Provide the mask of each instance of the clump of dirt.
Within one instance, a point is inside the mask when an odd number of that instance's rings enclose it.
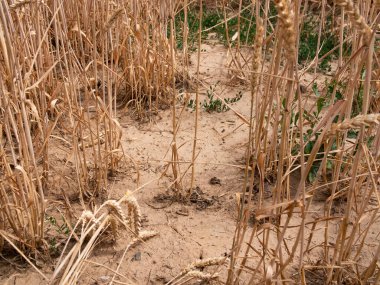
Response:
[[[196,210],[203,210],[213,205],[218,201],[218,198],[214,196],[209,196],[201,190],[198,185],[191,193],[189,197],[186,197],[182,195],[178,195],[177,193],[171,194],[173,193],[161,193],[153,197],[154,203],[163,204],[165,205],[156,206],[148,203],[148,205],[155,209],[162,209],[167,207],[175,203],[188,204],[192,204],[196,206]]]
[[[325,268],[319,268],[317,267],[319,262],[316,263],[316,267],[307,269],[305,269],[305,274],[306,284],[321,285],[322,285],[326,284],[327,277],[327,273]],[[352,276],[355,276],[354,272],[346,271],[343,276],[339,284],[345,285],[358,284],[356,278]],[[371,283],[366,283],[369,284]]]
[[[253,210],[252,210],[248,221],[250,226],[254,226],[256,224],[259,226],[261,226],[268,223],[276,225],[279,225],[280,223],[281,216],[279,215],[269,215],[264,217],[262,216],[257,217],[256,212]]]
[[[175,202],[179,202],[179,198],[180,199],[177,195],[175,195],[168,193],[160,193],[153,197],[153,201],[156,203],[161,204],[167,204],[165,205],[161,205],[161,207],[152,207],[156,209],[164,208],[168,206],[169,206]]]
[[[214,177],[211,178],[209,182],[209,184],[214,185],[221,185],[221,179],[218,178],[214,176]]]
[[[322,285],[325,284],[326,277],[326,273],[322,269],[318,268],[314,268],[306,270],[305,269],[305,274],[306,284]]]
[[[196,209],[198,210],[202,210],[207,208],[212,205],[217,201],[217,198],[214,196],[208,197],[197,185],[196,189],[193,190],[190,196],[190,202],[196,205]]]
[[[268,199],[272,197],[273,195],[273,190],[274,186],[266,182],[265,181],[262,194],[264,199]],[[259,183],[255,184],[254,183],[252,190],[252,200],[258,201],[260,196],[260,190],[258,184]],[[246,194],[250,193],[249,192],[250,188],[248,185],[246,188]]]

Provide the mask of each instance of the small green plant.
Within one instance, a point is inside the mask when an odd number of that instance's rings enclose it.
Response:
[[[318,50],[318,36],[319,22],[315,20],[316,19],[311,16],[305,19],[303,27],[300,32],[299,54],[298,59],[299,63],[302,64],[313,59],[316,55]],[[337,38],[328,31],[324,31],[321,35],[320,42],[320,46],[319,57],[321,57],[332,50],[337,44]],[[338,55],[338,50],[327,56],[320,62],[319,67],[322,70],[327,71],[331,71],[331,60]],[[329,17],[326,22],[331,26],[331,20]]]
[[[219,113],[228,111],[230,109],[225,103],[229,104],[237,102],[242,98],[242,92],[239,92],[235,97],[229,98],[224,98],[223,101],[220,98],[214,99],[214,89],[211,85],[210,88],[207,92],[207,99],[200,105],[204,108],[203,109],[210,113],[213,112],[217,112]]]
[[[327,94],[326,98],[330,98],[332,95],[335,90],[334,99],[334,103],[339,100],[343,100],[344,98],[344,92],[347,87],[347,84],[343,82],[337,82],[336,80],[332,80],[334,81],[328,82],[326,80],[325,84],[327,89]],[[363,70],[361,78],[362,79],[359,84],[359,86],[355,94],[352,106],[351,117],[355,117],[361,114],[362,110],[363,100],[364,86],[363,82],[365,77],[365,73]]]
[[[365,72],[363,69],[361,77],[362,80],[360,81],[358,90],[356,96],[354,96],[354,98],[352,108],[352,117],[354,117],[362,113],[363,99],[364,90],[364,86],[363,82],[365,78]]]
[[[347,137],[351,139],[356,139],[358,135],[359,132],[356,130],[348,130]]]
[[[52,256],[55,256],[60,254],[58,246],[59,243],[56,236],[57,234],[67,236],[70,234],[70,230],[65,221],[60,224],[58,223],[56,218],[52,216],[47,215],[45,219],[46,221],[50,226],[50,227],[53,231],[52,236],[48,239],[49,251]],[[63,216],[62,219],[64,221]]]
[[[52,256],[58,256],[60,252],[59,252],[57,244],[57,241],[55,237],[51,237],[48,242],[49,247],[49,251]]]
[[[189,99],[187,106],[187,107],[193,109],[194,111],[196,107],[196,103],[194,99]]]
[[[210,88],[206,93],[207,99],[206,99],[202,102],[200,102],[200,107],[201,107],[206,111],[210,113],[215,112],[219,113],[228,111],[230,108],[225,104],[232,104],[238,102],[242,97],[243,94],[240,90],[235,97],[229,98],[225,98],[222,100],[218,98],[214,99],[214,93],[215,87],[210,86]],[[190,99],[187,101],[187,108],[194,110],[195,110],[196,106],[196,104],[195,99]],[[183,102],[183,97],[180,97],[180,101],[184,103],[186,104],[185,102]]]
[[[324,151],[325,153],[324,145],[322,144],[318,151],[318,153],[316,157],[308,174],[307,181],[312,182],[316,179],[318,171],[320,167],[321,163],[321,159],[325,156]],[[308,141],[304,149],[304,153],[307,157],[310,155],[313,148],[320,134],[320,133],[315,134],[315,137],[310,140],[312,132],[312,130],[308,130],[306,135],[305,133],[304,137],[304,141]],[[327,160],[326,167],[328,171],[332,170],[334,165],[332,160]],[[332,150],[336,150],[336,144],[334,143],[331,149]]]
[[[66,223],[67,222],[63,222],[60,226],[58,223],[55,217],[51,216],[47,216],[46,219],[47,222],[54,228],[56,232],[60,234],[68,235],[70,234],[70,230]]]
[[[335,98],[334,103],[339,100],[345,99],[344,98],[343,93],[344,95],[344,90],[346,87],[346,85],[345,84],[341,82],[336,82],[338,81],[334,80],[330,82],[327,82],[326,80],[325,84],[327,89],[327,97],[331,97],[335,88]]]
[[[224,23],[224,13],[222,9],[203,9],[202,22],[202,30],[209,30],[206,32],[202,32],[202,39],[206,39],[209,33],[216,33],[218,41],[227,44],[227,39],[226,26]],[[251,9],[244,9],[240,16],[240,44],[252,44],[255,36],[255,23],[254,16]],[[197,34],[199,30],[199,13],[198,9],[191,7],[188,11],[188,38],[187,38],[190,52],[196,49]],[[177,44],[177,48],[182,49],[183,47],[183,40],[184,11],[182,9],[175,17],[175,28],[176,26],[175,36]],[[235,16],[231,18],[231,15],[227,15],[228,21],[227,20],[228,34],[230,38],[238,31],[238,18],[237,11],[233,11]],[[232,44],[236,44],[236,40]],[[170,31],[167,32],[170,36]]]
[[[304,136],[304,141],[307,142],[304,149],[305,155],[309,155],[311,152],[320,134],[320,132],[311,137],[312,131],[319,120],[319,117],[323,109],[329,106],[331,101],[329,98],[331,98],[334,92],[334,99],[332,103],[344,99],[344,91],[347,86],[346,83],[334,81],[329,82],[325,81],[326,97],[321,96],[316,83],[313,84],[312,89],[317,98],[316,105],[316,110],[311,113],[304,111],[304,118],[310,126],[310,128]],[[322,145],[318,151],[316,158],[308,175],[308,181],[312,183],[315,179],[321,163],[320,159],[322,159],[324,155],[324,146]],[[351,117],[358,116],[361,112],[363,96],[363,84],[360,83],[357,94],[354,99],[353,106],[351,113]],[[351,139],[356,139],[358,135],[358,130],[348,130],[347,137]],[[334,164],[332,160],[328,160],[326,166],[327,170],[332,170]],[[297,124],[299,116],[297,112],[292,118],[291,123]],[[367,144],[370,148],[374,140],[374,135],[368,138]],[[296,145],[293,150],[293,155],[299,150],[299,145]],[[336,145],[334,142],[330,150],[336,150]],[[334,119],[335,124],[338,117]],[[362,76],[364,79],[364,71]]]
[[[318,89],[318,85],[314,82],[312,89],[317,98],[316,105],[316,110],[308,112],[309,111],[304,110],[303,114],[303,118],[305,122],[309,127],[306,132],[303,136],[303,140],[306,144],[304,146],[304,153],[307,160],[312,151],[313,148],[318,139],[320,132],[313,134],[313,130],[320,120],[319,116],[320,117],[322,110],[328,106],[328,102],[326,97],[322,97]],[[318,170],[321,164],[321,160],[324,156],[325,149],[323,144],[321,146],[309,172],[307,178],[308,182],[312,182],[316,179]],[[291,120],[291,125],[296,126],[299,119],[299,113],[292,113]],[[292,155],[297,155],[300,151],[300,145],[296,144],[292,150]],[[333,161],[328,159],[326,166],[327,170],[332,170],[333,166]],[[335,143],[332,147],[332,151],[336,149]]]

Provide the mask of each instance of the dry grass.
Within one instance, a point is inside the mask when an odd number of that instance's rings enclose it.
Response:
[[[239,17],[237,43],[226,34],[228,48],[232,56],[229,72],[235,77],[251,83],[251,98],[243,98],[251,105],[250,119],[243,122],[250,127],[247,146],[245,172],[241,195],[247,203],[240,203],[237,224],[229,259],[219,258],[193,263],[168,284],[185,284],[195,279],[209,281],[217,279],[217,274],[203,272],[198,269],[228,262],[225,284],[311,284],[307,278],[312,270],[322,272],[322,281],[327,284],[378,284],[380,280],[380,243],[370,246],[371,233],[378,222],[380,205],[379,185],[380,137],[379,73],[378,42],[375,32],[379,24],[379,6],[368,0],[342,0],[313,3],[281,0],[271,1],[241,1],[214,1],[213,6],[222,8],[225,26],[228,31],[229,11],[237,12]],[[12,247],[34,266],[28,257],[46,251],[46,212],[48,197],[60,191],[69,213],[72,206],[67,193],[75,192],[83,208],[83,213],[72,230],[51,281],[61,284],[77,284],[95,244],[109,229],[114,239],[122,227],[131,233],[131,240],[122,257],[131,247],[157,234],[141,230],[141,211],[136,199],[128,194],[118,201],[108,199],[108,180],[126,161],[121,144],[122,131],[116,116],[130,111],[135,118],[150,118],[165,106],[172,106],[172,141],[170,147],[172,161],[165,171],[171,166],[173,181],[171,187],[178,196],[189,197],[194,185],[198,154],[197,137],[199,125],[200,57],[203,28],[200,24],[197,36],[196,106],[191,164],[181,172],[176,138],[185,106],[177,113],[176,74],[188,78],[188,30],[184,29],[184,41],[180,61],[184,66],[177,66],[175,14],[183,8],[187,27],[187,11],[196,7],[202,20],[202,1],[107,1],[1,1],[0,9],[0,251]],[[308,115],[319,108],[310,96],[301,96],[301,83],[314,66],[314,77],[310,84],[318,81],[317,66],[328,55],[320,56],[322,32],[326,30],[327,22],[337,20],[338,24],[337,46],[329,53],[338,52],[330,77],[343,87],[338,98],[336,87],[332,93],[321,94],[326,103],[312,121]],[[310,14],[320,22],[316,56],[304,67],[298,63],[300,42],[306,19]],[[240,38],[240,16],[248,8],[255,16],[256,34],[250,57],[243,56]],[[315,210],[315,201],[322,188],[327,194],[322,211]],[[264,183],[267,179],[273,181],[273,194],[271,200],[264,197]],[[298,171],[300,176],[296,189],[291,189],[292,174]],[[116,277],[133,282],[119,273],[120,261],[111,283],[117,283]],[[259,184],[258,197],[254,197],[253,184]],[[275,22],[270,15],[271,7],[277,10]],[[348,139],[349,131],[357,131],[355,139]],[[253,226],[248,226],[252,213],[256,213]],[[76,239],[75,245],[69,248],[70,238]],[[322,238],[316,238],[318,231],[323,231]],[[122,202],[127,205],[127,214],[122,207]],[[187,172],[191,170],[191,178],[187,181]],[[352,113],[359,105],[359,114]],[[340,203],[339,213],[334,208]],[[312,170],[314,177],[309,179]]]
[[[307,120],[301,119],[294,123],[294,115],[305,118],[307,98],[295,97],[296,93],[301,94],[299,84],[306,70],[301,70],[293,58],[303,24],[303,17],[309,12],[295,2],[290,5],[288,1],[275,1],[280,26],[265,32],[275,38],[275,42],[266,42],[272,49],[264,81],[258,90],[252,89],[252,101],[256,101],[256,112],[249,139],[252,143],[248,150],[246,167],[259,171],[247,172],[246,181],[251,187],[250,196],[255,179],[260,181],[259,203],[254,204],[248,196],[248,204],[241,204],[240,215],[235,236],[227,284],[241,284],[242,280],[251,280],[247,284],[285,284],[289,279],[301,284],[309,284],[305,274],[309,267],[323,271],[322,282],[328,284],[375,284],[380,275],[379,269],[375,264],[379,257],[379,251],[364,260],[360,257],[368,255],[371,249],[366,243],[379,215],[378,184],[378,151],[374,143],[369,147],[368,138],[378,132],[378,113],[368,114],[368,110],[373,110],[371,80],[372,68],[376,61],[374,41],[371,27],[378,11],[366,1],[355,3],[348,1],[336,1],[343,9],[343,13],[357,31],[344,26],[346,37],[351,36],[352,46],[351,55],[345,56],[340,55],[341,63],[335,71],[335,78],[345,85],[344,100],[330,106],[325,114],[319,117],[315,125],[306,127]],[[324,209],[317,219],[312,215],[315,196],[320,188],[329,189]],[[262,193],[264,178],[272,176],[276,180],[272,201],[264,201]],[[360,115],[351,118],[352,105],[361,85],[363,97]],[[291,194],[290,181],[296,168],[302,174],[296,191]],[[307,181],[308,175],[318,159],[322,162],[318,164],[315,180],[311,183]],[[347,131],[360,130],[353,146],[347,139]],[[339,215],[333,214],[333,208],[337,200],[344,201]],[[257,215],[252,229],[248,227],[249,213],[253,210]],[[322,1],[323,8],[339,15],[340,11]],[[317,228],[324,231],[324,240],[315,240]],[[312,141],[312,149],[307,158],[302,150]],[[326,169],[333,152],[337,153],[332,168]],[[364,86],[359,83],[359,74],[365,69]],[[267,227],[261,226],[260,219],[268,218]],[[353,75],[348,81],[341,75],[348,72]],[[252,86],[256,86],[256,76],[252,76]],[[321,23],[328,19],[322,14]],[[293,237],[290,242],[286,238],[289,234]],[[312,130],[312,136],[306,135],[308,130]],[[257,72],[254,64],[251,72]],[[278,78],[285,75],[288,79]],[[374,198],[376,203],[369,203]],[[262,8],[256,4],[256,9]],[[319,265],[311,264],[317,261]]]
[[[71,221],[72,215],[70,194],[78,198],[83,208],[92,208],[108,197],[108,179],[126,162],[121,144],[122,131],[116,116],[116,112],[126,112],[130,107],[138,118],[155,113],[161,104],[166,103],[172,91],[169,84],[174,79],[173,66],[167,62],[172,52],[164,31],[167,16],[153,1],[118,1],[114,2],[66,1],[2,1],[0,15],[0,136],[0,236],[0,251],[4,249],[6,239],[16,250],[31,254],[46,250],[45,227],[45,215],[48,201],[46,197],[57,195],[64,197],[68,213],[67,219]],[[136,207],[130,211],[135,214],[135,221],[139,221],[139,213]],[[139,234],[140,224],[134,224],[134,231]],[[119,212],[115,206],[113,212]]]

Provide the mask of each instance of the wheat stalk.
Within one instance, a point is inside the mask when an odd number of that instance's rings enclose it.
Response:
[[[82,225],[82,232],[84,232],[84,227],[88,225],[90,223],[94,223],[96,226],[97,227],[99,223],[99,222],[95,217],[94,213],[88,210],[84,211],[79,219],[79,221]]]
[[[128,208],[129,224],[132,231],[133,231],[138,237],[141,229],[141,210],[139,205],[135,197],[133,196],[128,192],[127,193],[122,200],[127,204]]]
[[[259,72],[261,65],[262,48],[264,36],[264,29],[263,25],[262,20],[263,19],[259,18],[257,20],[257,26],[254,45],[253,48],[252,69],[252,83],[251,81],[252,86],[252,90],[255,90],[259,76]]]
[[[132,240],[127,247],[127,248],[131,248],[137,245],[142,242],[147,240],[157,235],[158,233],[155,231],[149,231],[143,230],[145,231],[141,231],[138,237],[133,238]]]
[[[359,115],[355,117],[350,119],[346,119],[340,123],[334,124],[328,132],[327,135],[332,136],[338,133],[339,132],[346,131],[350,129],[359,129],[362,127],[369,127],[380,124],[380,113],[374,114]]]
[[[124,225],[128,224],[127,223],[127,218],[122,209],[119,202],[115,200],[108,200],[102,205],[107,208],[109,216],[109,222],[114,238],[118,237],[117,236],[117,232],[120,222]]]
[[[127,222],[127,218],[123,211],[119,202],[115,200],[107,200],[102,206],[107,208],[109,214],[114,215],[115,215],[120,218],[122,222],[126,223]]]
[[[295,58],[296,39],[294,27],[294,14],[290,9],[287,0],[275,0],[274,2],[277,10],[278,12],[278,16],[281,24],[281,28],[283,29],[282,35],[284,35],[282,37],[286,44],[285,47],[288,53],[287,56],[289,59],[294,60]]]
[[[18,0],[20,1],[16,1],[8,6],[12,9],[17,9],[24,6],[28,4],[37,3],[41,2],[39,1],[23,0]]]
[[[111,16],[107,22],[104,27],[104,32],[108,31],[115,21],[123,14],[124,10],[124,8],[120,8],[115,11],[114,12]]]
[[[130,249],[147,240],[157,235],[158,233],[155,231],[141,231],[138,237],[133,238],[129,244],[127,245],[125,249],[118,265],[116,269],[112,279],[109,285],[112,285],[115,280],[117,274],[122,264],[123,260],[125,260],[125,256],[126,254],[129,250]]]
[[[119,223],[126,225],[127,223],[127,218],[121,207],[121,203],[124,199],[124,197],[118,201],[114,200],[108,200],[102,204],[96,212],[86,211],[83,212],[79,221],[87,226],[82,227],[82,234],[80,239],[61,262],[57,266],[52,279],[56,279],[60,273],[65,269],[60,278],[60,284],[75,284],[85,261],[90,255],[96,242],[101,236],[105,229],[110,227],[115,239],[117,236],[117,230]],[[124,256],[129,249],[157,235],[158,233],[154,231],[142,231],[140,226],[135,228],[135,232],[138,228],[138,235],[132,238],[123,255]],[[134,212],[140,213],[140,210],[137,201],[132,195],[128,194],[128,196],[125,200],[128,206],[132,208]],[[115,273],[115,277],[117,272],[119,269],[122,262],[120,262]],[[139,225],[140,221],[134,221],[134,225]],[[87,243],[85,245],[85,240],[90,237]],[[135,219],[136,216],[132,216],[131,219]],[[101,211],[104,207],[106,211]]]
[[[187,267],[186,271],[190,271],[190,270],[198,268],[202,268],[217,265],[221,265],[228,261],[229,260],[225,257],[215,257],[213,258],[203,259],[197,260],[192,263]]]
[[[335,2],[340,6],[344,8],[346,13],[348,14],[351,21],[354,27],[358,29],[362,34],[364,38],[366,44],[369,44],[370,39],[373,31],[372,30],[368,25],[366,22],[365,18],[361,15],[359,9],[352,0],[336,0]]]
[[[192,263],[178,274],[178,275],[168,282],[167,285],[173,284],[175,281],[186,276],[188,277],[192,277],[197,278],[204,280],[208,280],[212,279],[217,278],[218,274],[216,273],[212,274],[201,272],[200,270],[206,267],[208,267],[217,265],[219,266],[224,264],[228,262],[228,258],[224,257],[214,257],[216,258],[211,258],[199,260],[197,260]]]
[[[193,270],[186,273],[185,277],[189,277],[199,279],[205,281],[210,281],[210,280],[218,278],[218,274],[214,273],[216,274],[207,273],[196,270]]]

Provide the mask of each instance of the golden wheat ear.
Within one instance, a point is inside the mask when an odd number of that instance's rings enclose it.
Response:
[[[128,222],[131,230],[132,230],[138,237],[141,230],[141,210],[139,205],[136,199],[132,194],[128,193],[127,193],[122,200],[123,202],[127,204],[128,210]]]
[[[295,51],[296,45],[296,37],[294,27],[294,13],[290,10],[289,5],[287,0],[276,0],[274,1],[277,11],[278,11],[278,15],[281,25],[281,29],[283,29],[283,39],[285,42],[285,48],[287,51],[287,58],[292,59],[290,60],[295,60],[296,50]]]
[[[372,30],[366,22],[365,18],[361,15],[359,9],[352,0],[335,0],[336,4],[342,7],[349,16],[350,19],[352,24],[363,36],[365,44],[369,44],[373,31]]]
[[[346,119],[340,123],[334,124],[331,128],[327,134],[331,136],[334,135],[339,132],[346,131],[352,129],[359,129],[362,127],[372,127],[380,124],[380,114],[367,114],[365,115],[359,115],[355,117],[350,119]]]

